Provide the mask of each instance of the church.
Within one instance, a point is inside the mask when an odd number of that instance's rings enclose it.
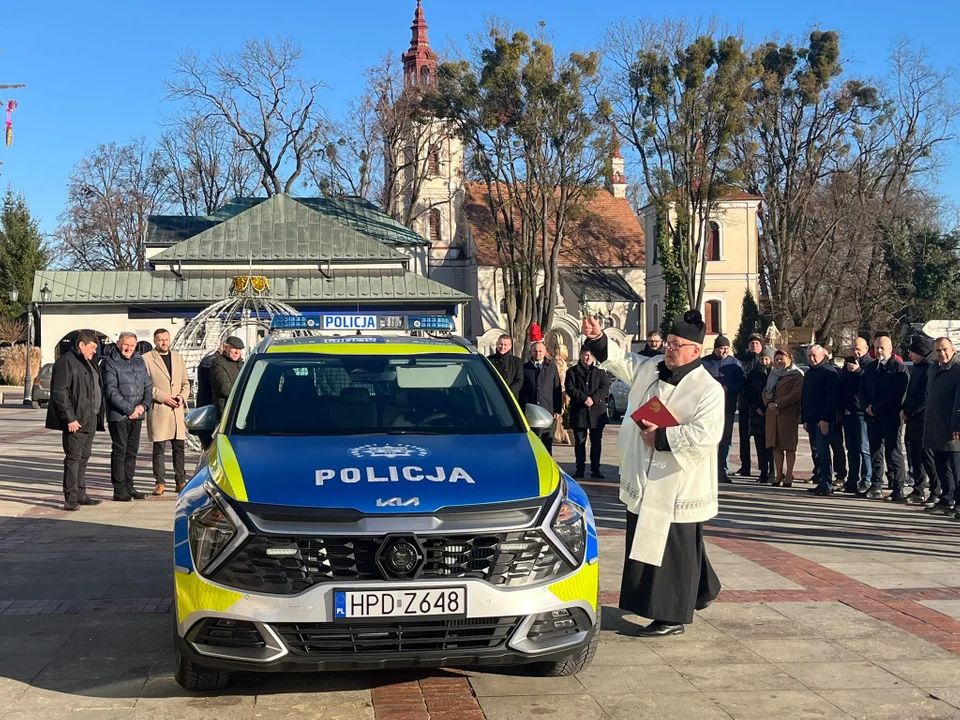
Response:
[[[395,221],[396,208],[383,208],[354,197],[305,198],[276,195],[266,198],[237,198],[209,217],[158,216],[150,218],[145,239],[147,266],[144,271],[41,271],[34,277],[33,302],[40,304],[42,362],[52,362],[78,328],[92,328],[111,341],[127,329],[146,339],[160,326],[175,332],[210,305],[238,291],[237,278],[256,276],[258,291],[301,312],[434,316],[448,319],[451,328],[488,354],[507,327],[502,276],[483,185],[465,175],[463,143],[436,120],[428,130],[432,139],[428,157],[415,159],[428,169],[416,196],[399,199],[418,206],[412,228]],[[611,158],[608,180],[585,200],[582,216],[572,228],[560,261],[560,282],[554,326],[545,330],[548,348],[564,347],[572,359],[578,354],[580,319],[587,312],[600,317],[615,342],[628,349],[643,341],[646,330],[660,325],[665,288],[656,251],[656,216],[650,206],[635,212],[627,198],[626,162],[617,150]],[[705,311],[709,335],[736,331],[744,288],[758,289],[757,212],[760,199],[741,193],[721,202],[712,230]],[[434,84],[440,58],[430,45],[422,0],[417,1],[409,49],[402,56],[406,84]]]

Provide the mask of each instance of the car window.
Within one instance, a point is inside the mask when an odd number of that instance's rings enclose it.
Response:
[[[484,434],[526,431],[517,412],[486,364],[479,356],[421,355],[408,357],[304,355],[260,356],[255,360],[237,401],[231,433],[247,435],[344,435],[401,433],[460,434]]]

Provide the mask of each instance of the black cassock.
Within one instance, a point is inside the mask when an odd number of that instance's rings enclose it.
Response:
[[[701,609],[709,602],[715,600],[721,589],[720,581],[709,562],[703,540],[703,523],[672,523],[669,530],[663,559],[660,567],[632,560],[629,555],[637,525],[638,515],[627,511],[626,548],[619,603],[621,609],[652,620],[658,620],[672,624],[692,624],[695,609]]]

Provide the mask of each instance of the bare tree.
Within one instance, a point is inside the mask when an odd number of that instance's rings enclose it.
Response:
[[[259,166],[230,127],[221,119],[190,115],[174,121],[160,137],[159,144],[163,162],[168,171],[167,191],[170,202],[180,208],[185,215],[210,215],[232,197],[252,196],[259,187]]]
[[[292,191],[323,136],[324,124],[322,111],[317,102],[317,93],[323,87],[322,83],[305,79],[296,73],[302,54],[300,46],[290,38],[278,38],[275,42],[267,39],[247,39],[238,54],[215,53],[209,60],[201,60],[194,51],[181,53],[174,65],[175,78],[167,82],[169,97],[185,101],[189,111],[206,119],[215,118],[226,123],[258,162],[261,171],[260,184],[268,196]]]
[[[144,240],[148,217],[164,211],[167,174],[158,151],[149,148],[141,137],[127,145],[106,144],[87,154],[72,170],[69,177],[67,206],[60,216],[55,238],[60,251],[52,253],[65,266],[89,270],[142,270],[145,265]]]

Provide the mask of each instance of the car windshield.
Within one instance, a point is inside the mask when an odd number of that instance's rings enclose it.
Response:
[[[486,363],[479,356],[429,355],[394,357],[372,356],[286,355],[257,357],[237,398],[231,433],[245,435],[302,435],[435,434],[450,435],[525,432],[518,412]]]

